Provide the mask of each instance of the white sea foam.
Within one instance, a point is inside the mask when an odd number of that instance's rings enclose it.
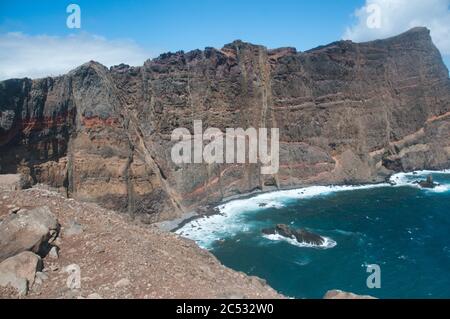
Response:
[[[450,174],[450,170],[433,171],[429,170],[421,170],[423,171],[418,171],[406,173],[398,173],[391,176],[390,180],[394,185],[398,187],[405,186],[413,187],[423,189],[428,192],[432,192],[439,193],[446,192],[450,190],[450,184],[441,184],[433,188],[428,188],[424,189],[416,182],[426,179],[428,175],[432,174],[436,175],[437,174]]]
[[[245,222],[245,213],[254,213],[265,209],[274,208],[282,208],[290,201],[328,195],[336,192],[353,190],[358,189],[367,189],[379,187],[385,187],[390,184],[385,184],[350,186],[315,186],[298,189],[279,191],[267,193],[262,193],[250,198],[239,199],[228,202],[218,206],[219,214],[204,217],[191,221],[175,232],[181,235],[195,241],[203,248],[210,249],[213,243],[216,241],[231,237],[239,233],[248,232],[256,228],[263,228],[264,225],[259,225],[255,223],[249,224]]]
[[[212,248],[212,244],[216,241],[231,237],[239,233],[249,232],[253,229],[260,229],[268,225],[263,225],[255,223],[248,224],[245,219],[245,215],[249,213],[256,213],[263,210],[271,208],[283,208],[289,201],[305,199],[320,196],[324,196],[338,192],[385,187],[392,187],[389,183],[381,183],[379,184],[348,186],[314,186],[296,189],[262,193],[249,198],[233,200],[218,206],[219,214],[208,216],[193,220],[175,232],[179,234],[195,241],[202,247],[208,249]],[[428,174],[449,174],[450,170],[442,171],[418,171],[414,173],[400,173],[393,175],[390,179],[391,183],[395,183],[395,187],[403,186],[420,187],[415,181],[424,179]],[[432,189],[423,190],[429,192],[444,192],[450,190],[450,184],[444,184]]]
[[[316,245],[308,243],[300,242],[299,243],[296,239],[292,238],[285,237],[278,234],[272,234],[268,235],[263,235],[264,238],[274,241],[283,241],[287,242],[292,245],[304,248],[326,249],[334,248],[337,244],[335,241],[330,238],[326,237],[321,237],[324,239],[324,243],[320,245]]]

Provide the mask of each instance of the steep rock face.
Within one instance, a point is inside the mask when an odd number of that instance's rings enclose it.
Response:
[[[176,217],[202,204],[217,202],[225,197],[258,189],[264,190],[314,184],[376,182],[394,171],[445,168],[450,167],[450,83],[447,70],[426,28],[416,28],[393,38],[358,44],[348,41],[341,41],[300,53],[293,48],[269,49],[235,40],[220,50],[210,48],[200,51],[169,53],[148,61],[141,67],[117,66],[108,69],[98,63],[90,62],[61,77],[36,80],[23,79],[0,82],[0,163],[2,173],[22,172],[33,182],[42,182],[66,189],[69,195],[86,200],[95,200],[107,207],[135,214],[149,222]],[[170,158],[171,145],[170,135],[175,128],[184,127],[193,132],[193,120],[202,120],[204,129],[211,127],[219,128],[278,127],[280,131],[280,171],[273,175],[261,175],[259,164],[191,164],[175,165]]]

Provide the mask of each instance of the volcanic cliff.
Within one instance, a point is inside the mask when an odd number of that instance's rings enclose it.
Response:
[[[44,183],[65,190],[69,196],[98,203],[107,208],[135,214],[144,221],[151,222],[174,218],[201,205],[217,202],[229,196],[254,191],[317,184],[378,182],[394,171],[450,168],[450,82],[447,69],[426,28],[415,28],[396,37],[364,43],[339,41],[304,52],[298,52],[293,48],[270,49],[236,40],[220,49],[209,48],[187,52],[168,53],[146,62],[142,67],[114,66],[109,69],[95,62],[89,62],[63,76],[40,79],[13,79],[0,82],[0,173],[22,173],[29,184]],[[204,128],[275,127],[280,128],[280,171],[273,175],[261,175],[259,164],[207,164],[175,165],[170,158],[171,132],[178,127],[192,128],[194,120],[202,120]]]

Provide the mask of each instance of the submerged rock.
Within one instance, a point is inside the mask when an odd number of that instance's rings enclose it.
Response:
[[[277,234],[284,237],[296,239],[298,242],[303,243],[319,246],[324,244],[325,240],[321,235],[315,234],[304,229],[292,229],[287,225],[283,224],[279,224],[273,228],[263,229],[262,232],[263,234],[270,235]]]

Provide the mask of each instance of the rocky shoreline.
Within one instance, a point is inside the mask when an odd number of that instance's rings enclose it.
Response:
[[[95,202],[106,208],[138,216],[143,222],[150,223],[176,219],[201,207],[238,195],[260,190],[287,189],[310,185],[374,183],[393,172],[448,167],[450,160],[449,131],[447,127],[450,116],[450,83],[447,69],[426,28],[418,27],[391,38],[363,43],[339,41],[303,52],[290,48],[271,49],[237,40],[219,49],[209,48],[187,52],[168,53],[145,62],[143,66],[131,67],[123,64],[109,68],[91,61],[62,76],[39,79],[11,79],[0,82],[0,174],[22,173],[27,184],[43,183],[61,189],[74,198]],[[205,127],[226,128],[278,128],[280,132],[279,172],[262,176],[259,165],[248,163],[240,165],[176,164],[171,160],[171,133],[177,128],[185,128],[192,132],[194,120],[201,120]]]
[[[217,298],[221,299],[286,298],[267,285],[262,279],[226,268],[210,253],[200,248],[193,242],[166,231],[155,225],[146,225],[118,212],[107,210],[93,203],[81,202],[67,197],[56,190],[40,184],[23,191],[16,182],[17,178],[0,176],[0,244],[1,248],[0,265],[0,299],[8,298],[55,299],[146,298]],[[367,297],[339,291],[328,291],[324,299],[354,299]]]
[[[221,214],[217,207],[226,204],[232,201],[250,198],[257,195],[280,192],[281,191],[296,190],[300,190],[307,187],[318,186],[364,186],[368,185],[391,184],[390,178],[396,174],[396,172],[392,172],[386,176],[379,176],[375,182],[365,182],[357,184],[350,184],[342,182],[338,183],[325,183],[318,185],[311,185],[307,184],[303,185],[298,185],[290,187],[273,188],[262,190],[256,190],[248,193],[229,196],[218,202],[198,207],[196,210],[183,214],[179,217],[176,218],[154,223],[154,225],[165,231],[175,232],[187,224],[197,219],[217,214]]]
[[[197,219],[217,214],[221,214],[217,207],[226,204],[232,201],[250,198],[254,196],[269,193],[273,193],[281,191],[294,190],[300,190],[307,187],[316,186],[356,186],[376,185],[383,184],[395,186],[395,182],[391,181],[391,177],[399,173],[393,172],[386,176],[379,176],[378,181],[372,182],[366,182],[357,184],[335,183],[316,185],[299,185],[291,187],[285,187],[278,189],[257,190],[255,191],[243,194],[230,196],[218,202],[204,206],[200,206],[195,210],[184,214],[180,217],[173,219],[166,220],[162,222],[153,223],[154,225],[165,231],[175,232],[187,224]],[[428,176],[426,180],[417,180],[415,184],[416,184],[423,188],[433,188],[440,185],[433,182],[432,176],[430,181]],[[417,171],[415,170],[401,172],[404,173],[413,173]]]
[[[223,267],[213,256],[193,243],[170,232],[197,218],[219,213],[214,205],[263,193],[320,185],[362,185],[380,183],[394,172],[444,168],[450,165],[449,123],[450,115],[450,82],[447,69],[426,28],[418,27],[392,38],[362,43],[339,41],[303,52],[290,48],[271,49],[237,40],[220,48],[163,54],[139,67],[131,67],[123,64],[109,68],[91,61],[62,76],[39,79],[12,79],[0,82],[0,175],[0,187],[2,224],[47,206],[62,228],[62,237],[46,233],[42,240],[58,248],[53,250],[54,259],[33,245],[15,249],[12,258],[30,250],[43,261],[43,269],[35,256],[27,256],[43,282],[41,290],[29,276],[30,297],[85,298],[93,294],[108,298],[222,297],[227,296],[276,298],[283,297],[259,280]],[[192,128],[195,113],[207,127],[272,127],[280,129],[280,171],[271,175],[261,175],[257,164],[232,165],[177,165],[171,159],[171,132],[179,127]],[[60,270],[70,265],[78,265],[83,273],[81,290],[68,289],[63,284],[68,275]],[[49,185],[61,193],[37,186],[24,191],[20,188],[40,184]],[[74,237],[63,235],[68,227],[77,229]],[[425,187],[435,187],[432,180],[418,182]],[[2,245],[15,245],[11,237],[2,240]],[[23,280],[16,287],[24,287]]]

